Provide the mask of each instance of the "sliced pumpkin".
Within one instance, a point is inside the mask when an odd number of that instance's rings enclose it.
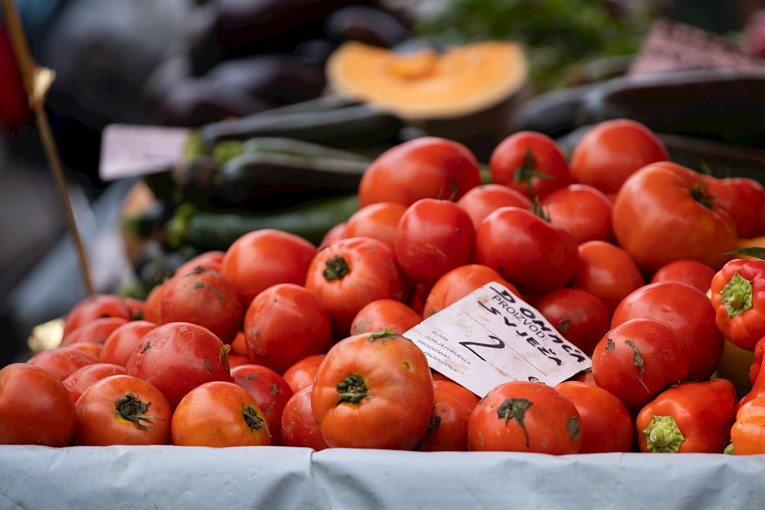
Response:
[[[412,53],[400,53],[351,40],[337,49],[329,58],[326,70],[328,84],[332,91],[350,99],[362,101],[405,119],[431,119],[460,117],[490,108],[504,101],[522,89],[528,80],[528,69],[525,54],[520,44],[506,41],[488,41],[456,46],[440,54],[432,50],[422,50]]]

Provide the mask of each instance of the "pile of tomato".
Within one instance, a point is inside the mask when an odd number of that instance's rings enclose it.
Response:
[[[673,163],[659,137],[638,122],[618,118],[590,128],[567,158],[553,139],[536,132],[516,132],[496,147],[487,166],[491,182],[485,184],[478,160],[463,144],[426,136],[390,148],[371,163],[358,188],[359,209],[348,221],[331,229],[319,247],[288,232],[267,229],[246,233],[225,251],[210,251],[191,259],[151,292],[145,301],[104,294],[85,298],[66,315],[62,345],[0,370],[0,444],[86,445],[155,444],[214,446],[270,445],[421,450],[491,450],[563,454],[601,452],[765,452],[765,371],[760,371],[765,340],[765,262],[733,251],[765,233],[765,187],[744,177],[717,178]],[[408,330],[489,282],[501,283],[537,309],[564,337],[592,358],[592,369],[556,386],[511,379],[480,396],[431,369],[422,350],[404,335]]]

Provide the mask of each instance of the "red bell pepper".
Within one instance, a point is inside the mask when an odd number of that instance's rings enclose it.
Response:
[[[711,301],[716,311],[716,323],[722,335],[741,348],[749,351],[753,351],[758,340],[765,335],[765,261],[755,260],[734,259],[725,264],[714,276],[711,283]]]

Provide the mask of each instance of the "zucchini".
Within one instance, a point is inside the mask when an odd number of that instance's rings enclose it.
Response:
[[[177,208],[175,216],[169,221],[166,227],[168,245],[172,248],[189,245],[206,250],[225,250],[238,238],[251,231],[263,229],[277,229],[298,235],[317,245],[331,228],[347,220],[358,208],[358,197],[354,194],[311,201],[296,206],[268,212],[257,213],[231,210],[215,211],[200,210],[190,203],[183,204]]]
[[[271,153],[276,153],[317,158],[326,158],[347,160],[365,162],[367,165],[371,163],[370,159],[362,155],[356,153],[301,140],[281,137],[256,137],[246,140],[241,147],[241,153],[247,154],[264,152]],[[223,143],[231,143],[229,140]]]

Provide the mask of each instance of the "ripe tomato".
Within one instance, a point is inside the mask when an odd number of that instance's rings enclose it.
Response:
[[[185,394],[198,385],[210,381],[232,381],[227,356],[229,347],[207,329],[202,326],[190,323],[179,322],[160,325],[145,334],[127,362],[126,367],[127,374],[143,379],[159,389],[166,397],[173,408],[178,404]]]
[[[674,329],[662,322],[646,318],[636,318],[620,324],[608,331],[596,346],[592,358],[592,372],[597,385],[613,394],[623,402],[628,409],[634,412],[651,400],[668,385],[678,383],[688,378],[689,356],[687,345],[678,336]]]
[[[410,450],[423,438],[429,423],[433,404],[433,384],[426,356],[413,342],[399,335],[361,334],[345,338],[331,348],[320,365],[314,381],[312,397],[312,410],[327,445],[333,447],[376,448]]]
[[[293,364],[306,356],[323,353],[327,350],[332,339],[332,326],[329,315],[323,304],[310,290],[296,284],[278,284],[266,289],[253,299],[247,311],[244,323],[244,336],[251,363],[267,366],[280,374]]]
[[[346,237],[345,233],[346,229],[346,224],[347,223],[343,222],[336,225],[329,230],[324,236],[321,241],[317,250],[321,250],[327,246],[338,240],[342,239]]]
[[[681,259],[693,259],[719,269],[731,256],[725,253],[735,249],[737,236],[734,220],[717,202],[698,173],[671,162],[659,162],[643,167],[628,178],[625,182],[614,204],[613,215],[613,224],[615,236],[620,246],[627,251],[644,272],[651,274],[667,263]]]
[[[297,393],[300,389],[313,384],[316,372],[320,364],[324,357],[324,353],[310,356],[298,361],[286,370],[282,375],[283,378],[291,389],[293,393]]]
[[[161,391],[144,380],[124,374],[114,375],[100,379],[85,389],[75,405],[78,423],[75,438],[76,445],[88,446],[169,444],[172,414],[172,408]]]
[[[349,334],[351,324],[356,314],[367,304],[375,300],[389,298],[403,301],[407,293],[403,276],[396,262],[393,250],[383,242],[375,239],[359,237],[344,239],[334,243],[315,255],[310,264],[305,281],[305,287],[316,295],[326,308],[330,316],[335,337],[342,338]]]
[[[394,245],[396,259],[406,275],[418,283],[432,284],[448,271],[472,261],[475,239],[475,228],[467,212],[454,202],[432,199],[421,199],[407,208],[400,220],[396,229]]]
[[[280,283],[292,283],[300,285],[304,283],[308,268],[317,251],[316,247],[305,239],[291,233],[270,229],[248,232],[233,242],[226,252],[222,264],[222,274],[234,287],[241,297],[244,311],[256,295],[270,286]]]
[[[495,282],[506,287],[515,294],[520,296],[519,291],[512,284],[508,282],[494,269],[488,266],[480,264],[467,264],[454,269],[443,275],[433,286],[427,296],[423,312],[423,317],[428,317],[458,301],[480,287],[488,283]]]
[[[534,306],[566,339],[583,351],[586,355],[591,356],[595,346],[609,329],[610,325],[610,313],[601,300],[592,294],[581,289],[569,288],[560,288],[549,292],[539,297],[535,302]]]
[[[468,451],[467,436],[468,422],[473,411],[480,399],[473,393],[464,387],[452,381],[434,381],[434,400],[433,415],[431,419],[431,423],[421,448],[422,451]]]
[[[611,241],[613,237],[612,218],[612,203],[608,197],[597,189],[591,186],[580,184],[572,184],[554,191],[541,200],[542,206],[550,218],[550,222],[561,224],[569,230],[578,244],[592,240]]]
[[[102,350],[102,344],[86,342],[76,342],[69,345],[68,347],[76,348],[92,356],[98,360],[100,359],[100,354]]]
[[[651,279],[650,283],[655,283],[663,281],[674,281],[684,283],[692,286],[705,293],[710,289],[712,279],[716,273],[715,269],[708,265],[694,260],[686,259],[674,261],[664,265],[656,271]]]
[[[0,369],[0,444],[31,444],[61,447],[68,445],[74,435],[77,421],[74,406],[70,399],[68,391],[61,380],[43,368],[25,363],[12,363]]]
[[[64,326],[63,337],[65,337],[75,329],[84,324],[98,318],[107,317],[119,317],[129,321],[133,319],[132,311],[124,299],[118,296],[109,294],[97,294],[85,298],[77,303],[69,312],[66,317]]]
[[[480,401],[471,414],[468,424],[468,446],[471,451],[510,451],[544,453],[558,455],[578,453],[582,442],[582,438],[579,413],[573,403],[560,392],[554,388],[541,383],[522,381],[510,381],[494,388]]]
[[[124,367],[135,349],[145,334],[157,327],[157,324],[144,320],[137,320],[128,322],[114,330],[107,338],[100,352],[99,361],[103,363],[117,364]]]
[[[634,436],[634,426],[632,417],[629,411],[618,398],[602,388],[577,381],[566,381],[554,387],[568,398],[576,407],[580,415],[582,435],[582,443],[579,453],[629,452],[632,448]]]
[[[228,355],[235,354],[240,354],[248,357],[249,359],[249,354],[247,348],[245,337],[243,332],[239,330],[231,344],[231,350]]]
[[[736,230],[739,238],[752,238],[762,235],[765,231],[765,187],[757,181],[753,179],[742,177],[717,178],[710,175],[702,174],[701,177],[717,200],[720,206],[730,214],[736,225]]]
[[[62,381],[76,370],[86,365],[96,363],[98,359],[82,350],[71,346],[64,346],[42,351],[32,356],[26,363],[38,366],[47,370]]]
[[[633,318],[651,318],[662,322],[673,328],[683,342],[687,345],[689,356],[688,380],[708,380],[720,363],[724,344],[724,338],[716,326],[715,309],[706,294],[685,284],[677,282],[657,282],[637,289],[624,298],[614,311],[611,321],[612,328]]]
[[[380,202],[395,202],[408,206],[420,199],[427,198],[457,200],[468,191],[481,183],[480,171],[476,157],[468,148],[457,142],[438,137],[426,136],[401,143],[389,149],[376,158],[364,173],[359,186],[359,202],[361,207]]]
[[[397,225],[400,219],[408,207],[396,202],[381,202],[368,205],[358,210],[346,221],[345,228],[344,237],[368,237],[377,239],[384,242],[393,249]]]
[[[503,207],[493,212],[482,221],[476,233],[476,257],[478,262],[496,270],[507,280],[517,286],[520,291],[526,293],[543,293],[567,285],[575,275],[579,264],[576,241],[566,228],[549,222],[530,211],[513,207]]]
[[[62,381],[69,392],[73,405],[83,392],[92,384],[101,379],[114,375],[125,375],[126,371],[124,366],[108,363],[95,363],[81,367]]]
[[[580,183],[589,185],[598,189],[605,193],[616,193],[629,176],[644,166],[656,162],[669,160],[669,154],[663,142],[645,125],[629,119],[613,119],[601,122],[586,131],[572,152],[570,168],[573,178]]]
[[[284,446],[306,447],[319,451],[327,448],[318,425],[313,416],[311,405],[312,384],[296,392],[289,400],[284,409],[281,423]]]
[[[293,394],[292,390],[283,377],[273,370],[265,366],[253,364],[246,364],[233,368],[231,372],[234,382],[245,390],[255,399],[262,414],[267,423],[270,435],[270,445],[283,445],[281,426],[282,414],[287,403]]]
[[[525,209],[531,209],[533,205],[532,201],[523,193],[517,190],[501,184],[490,183],[481,185],[470,190],[461,198],[457,202],[468,214],[473,222],[475,228],[477,229],[481,221],[492,212],[500,207],[511,206],[519,207]]]
[[[571,287],[581,289],[591,293],[600,299],[611,313],[626,295],[645,284],[645,280],[637,265],[627,252],[615,245],[604,241],[589,241],[578,245],[579,261],[579,267],[571,283]]]
[[[404,333],[422,321],[422,316],[416,312],[406,304],[396,300],[390,299],[380,299],[372,302],[366,305],[357,313],[351,325],[350,334],[372,333],[383,330],[389,330],[399,334]]]
[[[120,317],[101,317],[87,322],[68,333],[62,340],[61,345],[68,346],[75,343],[82,342],[100,344],[104,344],[106,339],[113,331],[129,322],[127,319]]]
[[[254,398],[244,389],[234,383],[222,381],[210,381],[194,388],[182,399],[173,413],[171,427],[173,444],[183,446],[229,447],[236,446],[266,446],[270,444],[269,431],[266,421]]]
[[[545,134],[531,131],[521,131],[512,134],[499,143],[491,154],[489,163],[492,182],[510,187],[532,198],[536,196],[542,198],[552,192],[573,182],[566,159],[555,141]]]
[[[193,271],[198,267],[202,267],[214,271],[221,272],[222,262],[225,255],[225,251],[216,250],[211,251],[207,251],[193,257],[186,262],[180,265],[176,270],[174,275],[177,276],[185,274]]]
[[[156,324],[160,324],[160,307],[162,296],[169,283],[169,279],[168,279],[153,287],[147,296],[144,307],[143,319],[149,322]]]

